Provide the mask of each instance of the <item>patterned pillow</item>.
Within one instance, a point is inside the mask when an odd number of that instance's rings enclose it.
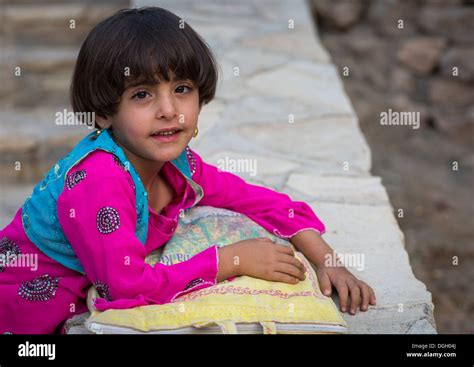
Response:
[[[102,333],[213,333],[217,332],[232,333],[321,333],[343,333],[347,331],[346,324],[332,300],[321,293],[315,273],[312,267],[302,254],[296,251],[295,255],[302,262],[306,269],[306,279],[295,285],[267,281],[244,276],[184,295],[167,304],[143,306],[125,310],[108,310],[100,313],[92,307],[91,299],[98,296],[93,286],[90,290],[88,298],[91,314],[85,325],[91,332]],[[202,251],[214,243],[224,246],[245,239],[260,237],[267,237],[281,244],[291,246],[291,243],[273,235],[244,215],[223,209],[203,206],[190,209],[180,219],[174,236],[164,247],[150,254],[145,260],[152,265],[158,262],[169,265],[183,261]]]

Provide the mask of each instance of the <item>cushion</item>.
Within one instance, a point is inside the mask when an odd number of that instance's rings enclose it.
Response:
[[[86,327],[91,331],[97,333],[280,333],[347,333],[347,326],[330,297],[326,297],[321,293],[315,271],[302,253],[295,251],[295,255],[306,267],[306,279],[295,285],[243,276],[186,294],[167,304],[143,306],[125,310],[107,310],[100,313],[92,307],[92,300],[99,295],[93,287],[89,290],[88,302],[91,315],[86,322]],[[179,219],[175,234],[165,246],[153,252],[145,260],[152,265],[158,262],[169,265],[183,261],[216,243],[223,246],[245,239],[260,237],[267,237],[280,244],[292,246],[290,242],[273,235],[244,215],[220,208],[197,206],[186,211]]]

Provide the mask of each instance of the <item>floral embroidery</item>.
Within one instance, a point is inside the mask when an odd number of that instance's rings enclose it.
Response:
[[[198,278],[189,282],[184,289],[185,291],[198,285],[205,282],[202,278]]]
[[[172,297],[171,302],[174,302],[176,298],[180,297],[184,294],[188,293],[189,290],[193,290],[195,288],[200,285],[207,285],[211,286],[215,284],[214,283],[209,281],[205,281],[201,278],[198,278],[188,283],[184,290],[181,291],[177,293]],[[192,292],[188,294],[193,294],[197,292]]]
[[[265,294],[271,296],[278,297],[284,299],[288,299],[292,297],[302,297],[300,296],[308,297],[313,296],[317,297],[316,292],[308,291],[303,291],[287,293],[280,290],[261,290],[251,289],[247,287],[243,287],[231,285],[227,286],[219,287],[211,287],[199,290],[185,295],[180,298],[180,301],[187,300],[191,300],[199,298],[206,295],[215,294],[229,294],[250,295],[254,295]]]
[[[9,262],[9,259],[14,256],[16,256],[15,257],[21,253],[21,251],[18,245],[14,242],[6,237],[3,237],[0,241],[0,255],[3,255],[4,259],[5,259],[1,265],[0,266],[0,274],[4,269]]]
[[[117,210],[111,207],[103,207],[98,211],[96,219],[97,227],[100,233],[105,234],[109,234],[117,230],[120,226],[120,218]]]
[[[30,281],[24,282],[19,287],[18,295],[25,299],[29,301],[47,301],[55,296],[56,292],[58,288],[59,278],[53,278],[47,274],[39,276]]]
[[[196,161],[194,156],[189,146],[185,146],[187,147],[185,149],[189,164],[190,164],[191,171],[191,175],[193,175],[195,173],[196,169]]]
[[[86,177],[86,171],[84,170],[78,170],[68,175],[66,182],[67,189],[70,190],[80,182]]]
[[[112,299],[110,295],[109,288],[109,286],[105,283],[98,280],[93,283],[93,284],[96,289],[98,293],[100,298],[103,298],[110,302]]]

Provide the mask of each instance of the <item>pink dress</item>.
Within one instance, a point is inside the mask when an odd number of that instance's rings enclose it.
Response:
[[[8,259],[10,255],[16,255],[16,260],[0,263],[0,333],[61,333],[66,320],[74,315],[88,311],[85,302],[88,288],[94,284],[100,296],[95,303],[97,310],[122,309],[152,304],[163,304],[190,292],[216,284],[218,269],[218,245],[214,245],[186,261],[173,265],[158,264],[152,266],[143,261],[149,253],[167,243],[174,233],[181,211],[193,206],[196,200],[196,192],[180,171],[168,161],[162,167],[164,177],[176,191],[176,198],[159,213],[149,208],[148,236],[144,246],[135,236],[136,218],[135,193],[131,177],[110,153],[98,150],[91,153],[71,170],[74,180],[66,180],[66,186],[57,201],[59,223],[84,269],[85,274],[69,269],[42,253],[27,237],[22,227],[20,207],[11,223],[0,232],[0,253]],[[192,169],[192,179],[203,188],[203,197],[197,204],[224,208],[244,214],[272,233],[284,238],[290,238],[300,231],[313,230],[323,235],[325,227],[306,203],[291,200],[287,195],[259,186],[249,184],[234,174],[220,171],[215,167],[204,162],[196,152],[189,150],[188,158]]]

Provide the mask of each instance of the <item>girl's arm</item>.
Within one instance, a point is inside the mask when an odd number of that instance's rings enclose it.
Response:
[[[269,231],[280,237],[287,239],[315,265],[321,289],[328,297],[332,292],[333,285],[339,293],[341,310],[345,312],[348,308],[354,315],[358,306],[363,310],[367,310],[369,304],[374,305],[376,301],[374,291],[364,282],[356,278],[343,266],[337,266],[325,263],[326,256],[334,253],[331,248],[320,236],[325,233],[325,226],[306,203],[291,200],[289,196],[260,186],[250,184],[232,173],[219,171],[216,167],[205,163],[196,152],[191,151],[196,169],[192,178],[203,187],[204,197],[198,204],[225,208],[244,214]]]
[[[191,150],[191,160],[194,160],[195,170],[192,178],[203,187],[204,196],[198,204],[224,208],[244,214],[270,232],[282,238],[289,239],[303,231],[313,231],[321,235],[325,233],[325,226],[309,206],[305,202],[294,201],[287,195],[261,186],[250,184],[235,174],[218,170],[218,168],[203,161],[197,153]]]
[[[158,263],[154,266],[145,263],[146,251],[145,247],[135,235],[136,222],[135,193],[128,173],[115,163],[112,155],[101,151],[92,153],[68,174],[76,175],[76,179],[68,179],[68,183],[58,200],[58,215],[61,226],[73,249],[81,262],[87,276],[96,287],[101,297],[95,304],[98,310],[131,308],[144,305],[166,303],[181,295],[216,284],[218,269],[218,253],[217,246],[213,246],[184,262],[169,266]]]
[[[303,231],[292,237],[290,240],[295,247],[300,251],[303,252],[308,259],[312,263],[319,268],[327,265],[328,258],[333,259],[335,255],[334,251],[324,240],[320,235],[315,232],[309,231]]]

